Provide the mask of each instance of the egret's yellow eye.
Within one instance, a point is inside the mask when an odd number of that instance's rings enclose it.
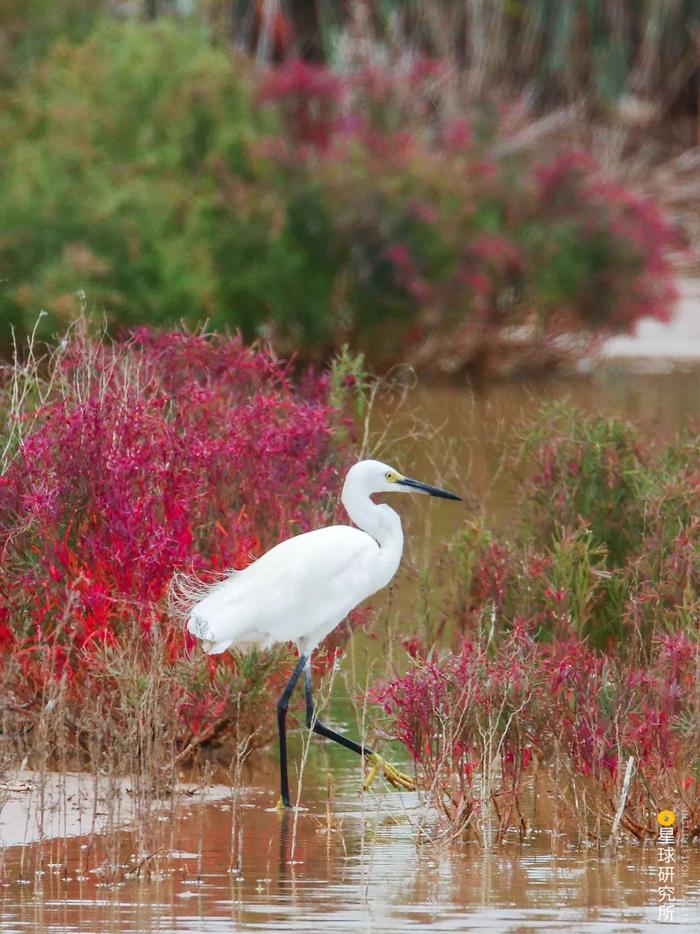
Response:
[[[388,471],[387,471],[385,475],[387,481],[391,482],[395,482],[397,478],[397,476],[394,472]]]

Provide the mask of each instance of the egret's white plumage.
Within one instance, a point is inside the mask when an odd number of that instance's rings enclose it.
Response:
[[[457,500],[455,495],[408,479],[390,466],[375,460],[365,460],[354,465],[347,474],[341,498],[347,512],[357,527],[337,525],[305,533],[281,542],[245,569],[236,571],[196,596],[189,608],[188,631],[202,640],[203,647],[211,654],[220,653],[233,646],[244,650],[254,645],[266,648],[277,642],[295,641],[301,655],[307,656],[358,604],[388,584],[399,566],[403,548],[403,533],[399,515],[386,504],[375,504],[369,496],[374,493],[419,491]]]

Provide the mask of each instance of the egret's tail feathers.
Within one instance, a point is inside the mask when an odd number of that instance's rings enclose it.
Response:
[[[189,619],[187,623],[187,629],[192,635],[201,640],[202,647],[205,652],[212,655],[223,653],[231,645],[233,640],[229,638],[217,639],[212,632],[205,619],[195,613]]]
[[[204,651],[211,655],[220,654],[227,650],[231,646],[232,642],[231,640],[225,640],[217,642],[205,639],[201,644]]]
[[[208,574],[206,579],[193,573],[177,573],[173,575],[168,592],[168,605],[171,612],[176,616],[184,620],[189,620],[194,606],[209,595],[219,586],[237,572],[231,569],[223,572]],[[188,629],[196,635],[193,631],[188,624]]]
[[[233,570],[209,580],[204,580],[194,575],[175,575],[170,587],[169,604],[172,612],[186,621],[187,631],[201,641],[204,651],[210,654],[220,654],[232,645],[244,651],[255,645],[269,644],[269,633],[258,630],[245,609],[245,582],[250,579],[246,572]]]
[[[206,620],[194,612],[188,620],[186,627],[190,634],[203,641],[213,643],[217,641],[211,632]]]

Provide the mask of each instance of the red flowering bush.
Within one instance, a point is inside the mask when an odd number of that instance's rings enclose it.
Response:
[[[194,641],[167,612],[167,591],[175,571],[242,567],[279,540],[323,521],[348,453],[333,433],[341,418],[329,400],[329,380],[311,375],[297,387],[280,364],[269,352],[247,348],[237,339],[172,332],[158,334],[141,329],[125,342],[107,345],[85,337],[70,336],[50,361],[48,373],[25,393],[23,405],[8,412],[7,464],[0,478],[0,629],[3,697],[25,725],[41,714],[48,693],[60,689],[75,740],[91,733],[83,715],[98,701],[104,719],[115,730],[129,717],[121,677],[129,666],[147,683],[154,665],[163,669],[162,700],[171,725],[173,747],[182,752],[215,732],[257,733],[264,741],[268,725],[257,702],[269,697],[283,679],[272,659],[251,658],[237,665],[231,657],[190,658]],[[6,386],[1,397],[8,410],[14,396]]]
[[[641,316],[668,317],[674,294],[668,252],[675,238],[655,206],[604,175],[589,157],[569,149],[545,158],[511,142],[512,129],[496,115],[456,115],[448,92],[452,78],[444,62],[419,61],[404,73],[372,67],[342,74],[294,60],[264,71],[210,47],[200,33],[165,22],[99,27],[83,45],[60,45],[12,91],[0,118],[0,130],[8,145],[0,180],[0,342],[9,342],[9,326],[30,328],[40,307],[48,309],[47,334],[81,313],[80,291],[115,324],[190,322],[240,330],[247,339],[272,334],[278,349],[318,361],[347,343],[382,368],[399,360],[442,373],[541,366],[574,355],[597,338],[631,329]]]
[[[697,614],[700,603],[700,474],[700,439],[656,451],[643,444],[633,426],[612,419],[594,418],[564,407],[548,408],[526,429],[518,463],[527,470],[515,522],[516,534],[504,542],[478,524],[466,529],[455,542],[446,566],[454,596],[447,612],[455,642],[450,652],[431,647],[430,634],[407,641],[407,671],[376,686],[373,695],[388,716],[389,732],[404,743],[453,830],[483,829],[493,808],[500,834],[507,832],[516,816],[524,828],[520,799],[523,783],[544,768],[587,832],[591,816],[613,819],[627,759],[634,756],[635,772],[622,826],[639,839],[656,832],[655,815],[661,806],[672,806],[692,832],[700,823],[700,795],[697,750],[700,709],[696,687],[700,662]]]
[[[694,692],[700,658],[700,646],[684,634],[660,639],[652,664],[640,666],[594,651],[583,640],[544,642],[535,640],[536,626],[521,619],[491,645],[464,640],[458,649],[434,659],[423,646],[413,644],[408,672],[376,687],[371,695],[392,721],[392,734],[406,745],[419,766],[423,781],[454,830],[464,833],[480,828],[490,816],[483,811],[493,803],[499,836],[510,828],[515,815],[524,830],[521,798],[524,784],[533,777],[533,769],[544,766],[559,775],[559,790],[570,792],[575,782],[585,779],[591,785],[596,812],[613,818],[619,784],[628,756],[635,757],[636,775],[623,826],[639,839],[655,833],[656,802],[671,801],[693,828],[700,817],[695,756],[698,712]],[[593,812],[578,814],[584,825]]]
[[[364,348],[384,364],[407,358],[418,366],[454,371],[465,367],[537,365],[581,348],[569,340],[574,334],[590,337],[631,329],[639,318],[647,315],[667,321],[675,295],[667,253],[675,237],[655,206],[604,176],[591,157],[571,149],[540,163],[529,154],[497,155],[502,141],[497,124],[475,136],[466,121],[446,117],[437,88],[447,69],[439,63],[422,62],[404,76],[368,69],[340,79],[317,67],[291,60],[266,77],[261,98],[277,103],[285,128],[273,158],[293,177],[292,191],[311,222],[322,225],[335,247],[324,264],[328,283],[337,283],[327,305],[344,311],[330,316],[324,333],[331,344],[342,339]]]

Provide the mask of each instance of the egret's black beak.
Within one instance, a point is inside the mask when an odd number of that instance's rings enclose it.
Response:
[[[397,484],[406,487],[425,493],[437,498],[441,498],[458,501],[463,499],[455,494],[440,488],[424,483],[408,478],[404,478],[397,481]]]

